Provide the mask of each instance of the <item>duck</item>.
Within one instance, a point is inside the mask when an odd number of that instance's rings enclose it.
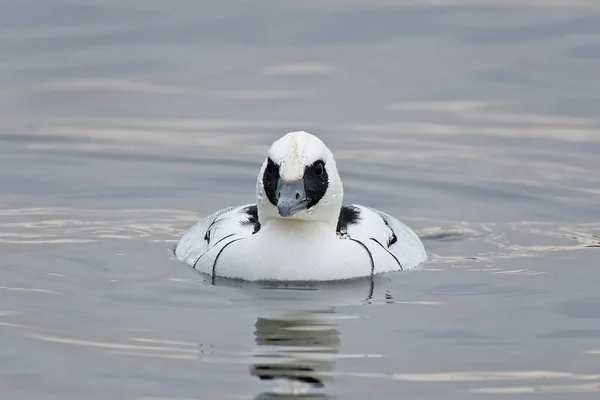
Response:
[[[247,281],[333,281],[363,278],[386,273],[416,269],[428,260],[428,255],[418,235],[403,222],[379,210],[359,204],[343,204],[344,190],[333,153],[320,138],[305,131],[292,131],[277,139],[270,147],[259,171],[256,183],[256,203],[226,207],[202,218],[186,231],[176,244],[174,251],[175,257],[205,275]]]

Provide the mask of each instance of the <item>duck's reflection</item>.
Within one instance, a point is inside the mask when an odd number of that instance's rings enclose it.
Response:
[[[379,301],[393,301],[386,288],[389,278],[376,276],[371,278],[338,282],[308,283],[254,283],[216,279],[218,286],[230,286],[248,295],[248,301],[258,314],[255,324],[254,337],[257,349],[254,354],[254,361],[250,366],[250,373],[262,381],[276,382],[272,391],[259,393],[254,400],[273,399],[328,399],[332,397],[325,392],[332,380],[336,360],[340,358],[339,350],[341,340],[337,322],[340,318],[338,312],[340,308]]]
[[[306,394],[310,389],[323,388],[329,380],[334,367],[334,355],[338,353],[340,341],[340,333],[334,321],[335,313],[334,309],[298,312],[283,318],[258,318],[255,325],[255,340],[261,351],[256,355],[257,361],[250,366],[251,374],[262,380],[277,381],[283,385],[278,392],[260,394],[256,399],[271,398],[283,399],[296,397],[309,398],[328,398],[326,394]]]

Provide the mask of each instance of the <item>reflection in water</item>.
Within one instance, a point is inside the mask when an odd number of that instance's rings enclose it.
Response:
[[[333,309],[300,312],[280,318],[256,318],[255,342],[260,347],[260,351],[250,369],[251,375],[255,376],[264,381],[279,381],[284,383],[289,391],[282,391],[259,394],[255,399],[283,399],[300,397],[305,398],[328,398],[327,394],[307,394],[308,390],[316,388],[324,388],[330,377],[335,365],[333,355],[339,353],[340,333],[331,317],[336,313]]]
[[[246,282],[238,286],[238,290],[245,292],[252,299],[251,303],[258,308],[254,337],[257,348],[249,373],[262,381],[277,383],[273,390],[257,394],[256,399],[285,399],[300,398],[305,399],[330,398],[329,392],[335,370],[335,360],[345,357],[340,352],[340,331],[336,321],[341,318],[337,311],[341,307],[349,305],[364,304],[376,299],[383,299],[388,280],[378,277],[372,279],[361,279],[339,282],[300,283]],[[226,285],[232,283],[219,280],[220,285]]]
[[[325,394],[293,394],[271,393],[262,393],[255,397],[255,400],[264,400],[275,399],[279,400],[294,399],[301,399],[305,400],[318,399],[331,399],[331,397]]]
[[[591,244],[589,244],[586,246],[592,248],[599,247],[600,247],[600,236],[594,235],[593,238],[594,238]]]

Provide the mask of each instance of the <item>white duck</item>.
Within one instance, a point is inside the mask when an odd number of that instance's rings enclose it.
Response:
[[[326,281],[356,278],[387,272],[412,269],[426,261],[428,257],[421,240],[408,226],[383,212],[360,205],[343,205],[343,186],[337,170],[333,154],[318,137],[303,131],[289,133],[273,143],[259,172],[256,187],[257,203],[223,209],[202,219],[185,233],[175,248],[175,256],[204,274],[253,281],[269,280],[284,281]]]

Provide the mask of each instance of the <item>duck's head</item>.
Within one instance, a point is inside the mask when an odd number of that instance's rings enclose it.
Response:
[[[272,144],[258,176],[257,183],[257,201],[259,218],[262,222],[271,219],[279,219],[317,221],[335,225],[338,219],[343,197],[343,188],[332,152],[327,147],[318,137],[303,131],[288,133]]]

